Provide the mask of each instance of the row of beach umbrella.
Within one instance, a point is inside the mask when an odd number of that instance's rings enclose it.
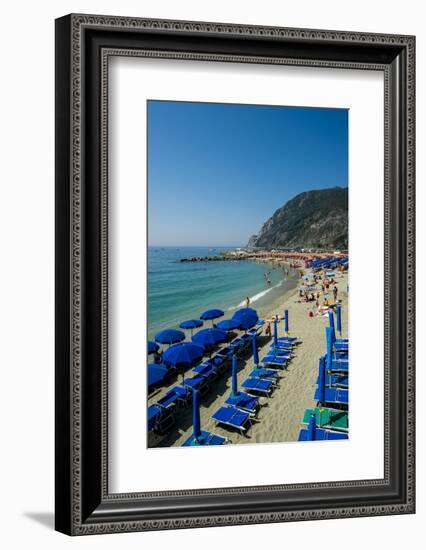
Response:
[[[166,344],[171,346],[163,352],[162,363],[148,364],[148,386],[152,388],[161,383],[167,376],[171,367],[175,368],[183,374],[185,369],[195,365],[203,356],[206,350],[210,350],[227,339],[227,332],[237,328],[246,330],[254,326],[258,320],[257,312],[251,308],[243,308],[236,311],[231,319],[224,320],[218,323],[215,328],[202,329],[191,336],[192,342],[183,342],[186,337],[184,332],[176,329],[166,329],[155,334],[155,342],[148,341],[148,355],[159,351],[159,344]],[[211,320],[224,315],[224,311],[217,309],[206,310],[199,319]],[[181,328],[194,328],[202,326],[202,320],[188,320],[180,324]]]

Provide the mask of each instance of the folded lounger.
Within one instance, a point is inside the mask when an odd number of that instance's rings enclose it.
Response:
[[[279,379],[279,375],[276,369],[270,369],[262,367],[258,367],[253,369],[249,375],[251,377],[255,377],[269,379],[275,380],[275,381]]]
[[[318,387],[316,391],[314,397],[315,400],[324,404],[327,403],[331,404],[335,404],[348,405],[349,393],[348,389],[336,388],[327,388],[326,386],[324,394],[324,399],[321,398],[320,391]]]
[[[212,416],[215,421],[223,425],[235,428],[239,430],[243,436],[251,424],[249,412],[244,411],[238,408],[231,406],[224,406],[217,410]]]
[[[225,402],[226,405],[230,405],[250,413],[250,414],[255,415],[259,408],[259,397],[254,396],[249,394],[245,392],[240,391],[233,395],[231,394]]]
[[[312,413],[315,413],[316,419],[316,425],[320,428],[331,429],[337,431],[348,431],[349,426],[348,419],[348,412],[330,408],[320,408],[318,407],[313,409],[306,409],[302,420],[302,424],[309,424],[310,417]]]
[[[333,440],[348,439],[348,434],[340,432],[336,432],[329,430],[325,430],[321,428],[317,428],[315,434],[315,440]],[[298,441],[310,441],[313,439],[309,439],[309,434],[308,429],[301,429],[299,433]]]
[[[174,406],[166,407],[158,404],[154,404],[148,407],[147,415],[148,423],[148,432],[152,431],[161,435],[166,433],[175,423],[174,410]]]
[[[270,380],[264,379],[259,378],[249,377],[241,385],[241,387],[251,392],[256,392],[269,397],[273,390],[274,382]]]
[[[193,433],[181,446],[203,446],[222,445],[227,443],[228,441],[227,439],[218,435],[202,430],[201,431],[201,437],[196,439]]]

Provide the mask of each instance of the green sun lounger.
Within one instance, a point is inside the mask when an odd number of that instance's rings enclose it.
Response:
[[[348,412],[329,408],[317,408],[313,409],[306,409],[303,417],[302,424],[309,424],[310,415],[315,412],[317,427],[324,428],[347,432],[349,428],[348,419]]]

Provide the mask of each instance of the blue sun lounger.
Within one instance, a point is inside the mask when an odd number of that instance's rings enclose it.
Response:
[[[316,428],[315,439],[310,439],[308,429],[302,428],[299,433],[298,441],[314,441],[321,440],[319,441],[330,440],[341,440],[348,439],[348,434],[340,432],[335,432],[330,430],[326,430],[321,428]]]
[[[154,404],[148,407],[147,415],[148,427],[148,432],[152,431],[161,434],[165,434],[175,423],[174,410],[174,406],[166,407],[159,404]]]
[[[336,352],[339,353],[344,352],[348,352],[349,350],[349,344],[347,343],[343,343],[335,342],[334,347]]]
[[[180,386],[175,386],[165,394],[162,398],[156,402],[164,407],[168,407],[175,404],[186,407],[191,402],[192,398],[192,392],[187,389]]]
[[[347,374],[326,374],[325,377],[325,385],[328,386],[347,388],[349,387],[349,378]]]
[[[346,361],[332,361],[331,367],[327,370],[330,370],[332,374],[333,373],[343,373],[347,374],[349,371],[349,363]]]
[[[226,405],[229,405],[248,412],[253,415],[257,414],[259,407],[259,397],[254,396],[249,394],[245,392],[239,391],[238,393],[229,397],[225,402]]]
[[[256,392],[269,397],[273,390],[274,382],[270,380],[264,379],[259,378],[249,377],[241,385],[241,387],[251,392]]]
[[[262,367],[258,367],[253,369],[249,375],[251,377],[265,378],[266,379],[278,380],[279,378],[278,372],[274,369],[270,369]]]
[[[271,346],[268,351],[268,354],[272,354],[277,356],[280,357],[291,357],[292,355],[291,350],[287,350],[282,348],[276,348],[273,346]]]
[[[216,356],[219,357],[223,358],[225,360],[232,356],[232,355],[235,351],[235,346],[234,346],[230,344],[224,348],[223,348],[216,353]]]
[[[315,400],[323,404],[335,404],[348,405],[349,397],[349,393],[348,389],[338,388],[332,388],[326,387],[324,392],[324,396],[321,396],[320,388],[317,388],[314,397]]]
[[[251,426],[250,415],[249,413],[238,408],[231,406],[230,407],[224,406],[219,409],[212,415],[212,419],[213,419],[220,424],[237,429],[244,435],[248,428]]]
[[[294,337],[287,336],[283,337],[278,337],[278,342],[285,342],[294,343],[299,341],[298,337]]]
[[[333,361],[349,361],[349,353],[346,351],[341,351],[337,350],[337,351],[333,353]]]
[[[219,374],[219,368],[212,364],[207,362],[200,364],[192,369],[193,372],[202,376],[208,379],[209,380],[213,380],[217,378]]]
[[[191,390],[197,389],[200,393],[200,397],[204,395],[208,392],[209,388],[206,378],[200,375],[196,375],[186,379],[182,382],[181,386],[182,386]]]
[[[201,431],[201,436],[196,439],[193,433],[182,445],[182,447],[191,446],[205,446],[222,445],[227,443],[228,441],[227,439],[218,435],[202,430]]]
[[[271,366],[275,368],[284,368],[289,360],[289,357],[279,357],[273,354],[269,354],[267,355],[261,359],[261,363],[265,365]]]

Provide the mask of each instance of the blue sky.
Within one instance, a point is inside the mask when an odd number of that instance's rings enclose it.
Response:
[[[348,183],[348,110],[330,109],[179,102],[148,101],[148,243],[154,246],[203,246],[245,246],[251,235],[256,233],[267,219],[288,200],[303,191],[337,186],[346,187]]]

